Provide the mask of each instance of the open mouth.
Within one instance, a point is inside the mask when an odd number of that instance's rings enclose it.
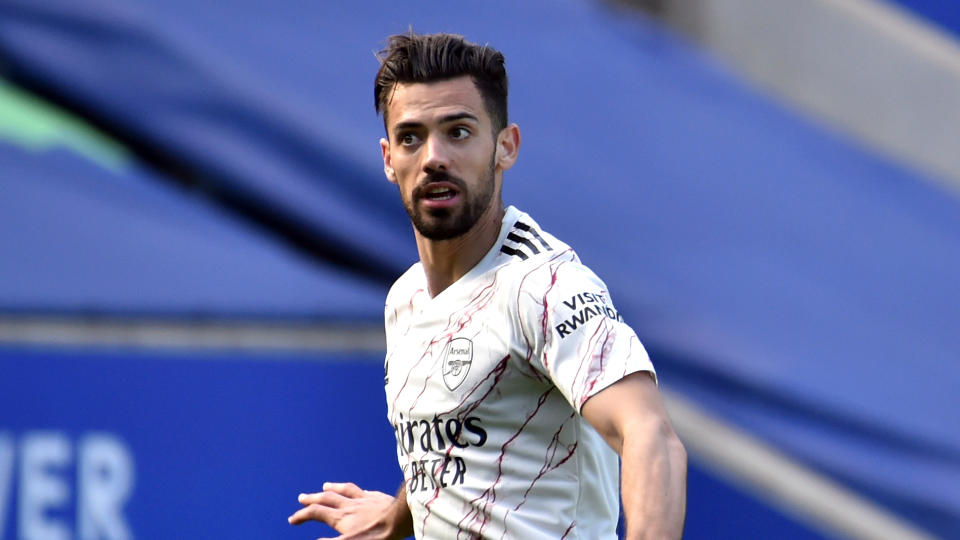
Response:
[[[432,201],[443,201],[453,199],[457,194],[457,190],[449,186],[438,185],[436,186],[432,186],[424,190],[423,197],[424,199]]]

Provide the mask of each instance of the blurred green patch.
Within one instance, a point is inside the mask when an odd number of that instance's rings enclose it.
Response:
[[[79,154],[111,170],[119,170],[125,168],[132,160],[131,154],[124,146],[81,119],[60,108],[5,81],[0,78],[0,140],[7,141],[29,150],[38,152],[57,147],[63,147]]]

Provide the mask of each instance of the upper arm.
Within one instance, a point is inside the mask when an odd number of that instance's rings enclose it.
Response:
[[[630,374],[592,396],[582,405],[581,414],[597,431],[617,453],[621,453],[623,439],[633,433],[641,433],[655,436],[659,434],[675,437],[662,397],[651,372],[641,371]]]
[[[591,271],[580,263],[571,251],[552,258],[518,283],[519,333],[529,345],[527,357],[530,366],[551,381],[578,413],[589,398],[633,372],[655,370],[646,351],[634,332],[616,310],[605,284]]]

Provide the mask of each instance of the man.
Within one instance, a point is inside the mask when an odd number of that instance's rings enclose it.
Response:
[[[391,36],[375,84],[375,109],[383,115],[387,136],[381,143],[385,175],[397,187],[413,225],[420,261],[399,278],[388,294],[385,311],[387,344],[385,389],[405,483],[395,497],[363,490],[352,484],[325,484],[323,492],[300,496],[301,509],[289,519],[294,524],[316,519],[331,525],[346,538],[429,538],[614,539],[618,517],[618,453],[622,464],[621,491],[628,538],[680,538],[685,510],[686,454],[671,426],[658,391],[654,369],[641,343],[615,310],[603,282],[583,265],[570,247],[541,229],[529,215],[501,203],[502,174],[516,162],[521,139],[517,124],[507,124],[507,81],[502,54],[489,47],[473,45],[454,35],[409,35]]]

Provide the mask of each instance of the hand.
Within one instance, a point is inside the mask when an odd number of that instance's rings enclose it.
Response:
[[[323,492],[299,495],[298,500],[303,507],[288,518],[289,523],[297,525],[310,521],[319,521],[329,525],[341,533],[340,540],[356,540],[382,538],[390,538],[391,529],[385,518],[391,514],[390,510],[396,502],[395,497],[376,491],[366,491],[351,483],[328,483],[323,484]]]

